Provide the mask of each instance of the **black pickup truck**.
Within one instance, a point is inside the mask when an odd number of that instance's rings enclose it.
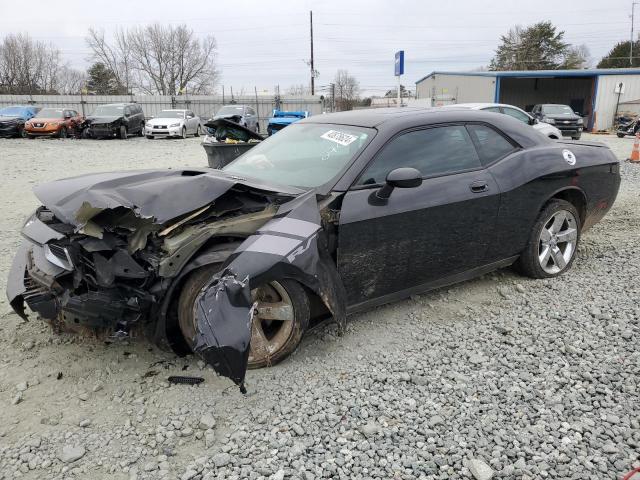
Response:
[[[579,140],[584,127],[584,121],[582,117],[568,106],[559,104],[538,104],[533,107],[531,114],[540,121],[551,124],[558,128],[564,137],[570,137],[575,140]]]

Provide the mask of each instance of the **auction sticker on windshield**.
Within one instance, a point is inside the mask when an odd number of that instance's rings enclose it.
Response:
[[[335,130],[329,130],[321,136],[321,138],[329,140],[339,144],[343,146],[347,146],[352,143],[358,138],[357,136]]]

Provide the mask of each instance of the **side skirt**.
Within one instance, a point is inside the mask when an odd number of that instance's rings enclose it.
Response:
[[[506,267],[512,264],[517,260],[519,256],[515,256],[456,274],[406,289],[352,305],[347,308],[347,314],[352,314],[364,311],[382,305],[395,302],[411,296],[469,280],[498,269]]]

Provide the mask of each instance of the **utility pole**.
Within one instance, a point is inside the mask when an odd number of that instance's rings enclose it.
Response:
[[[313,33],[313,14],[310,10],[310,62],[311,84],[311,95],[313,96],[315,92],[315,87],[314,82],[315,84],[314,76],[315,78],[314,61],[314,56]]]
[[[630,52],[629,57],[630,67],[634,66],[633,65],[633,52],[634,30],[634,13],[635,5],[639,3],[637,2],[632,2],[631,24],[630,48]]]
[[[330,85],[331,89],[331,111],[334,112],[335,112],[335,106],[336,108],[335,101],[335,83],[331,83]]]

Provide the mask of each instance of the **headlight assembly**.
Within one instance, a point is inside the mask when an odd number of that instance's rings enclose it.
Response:
[[[171,128],[175,127],[179,127],[180,125],[180,123],[175,123],[170,125]]]

